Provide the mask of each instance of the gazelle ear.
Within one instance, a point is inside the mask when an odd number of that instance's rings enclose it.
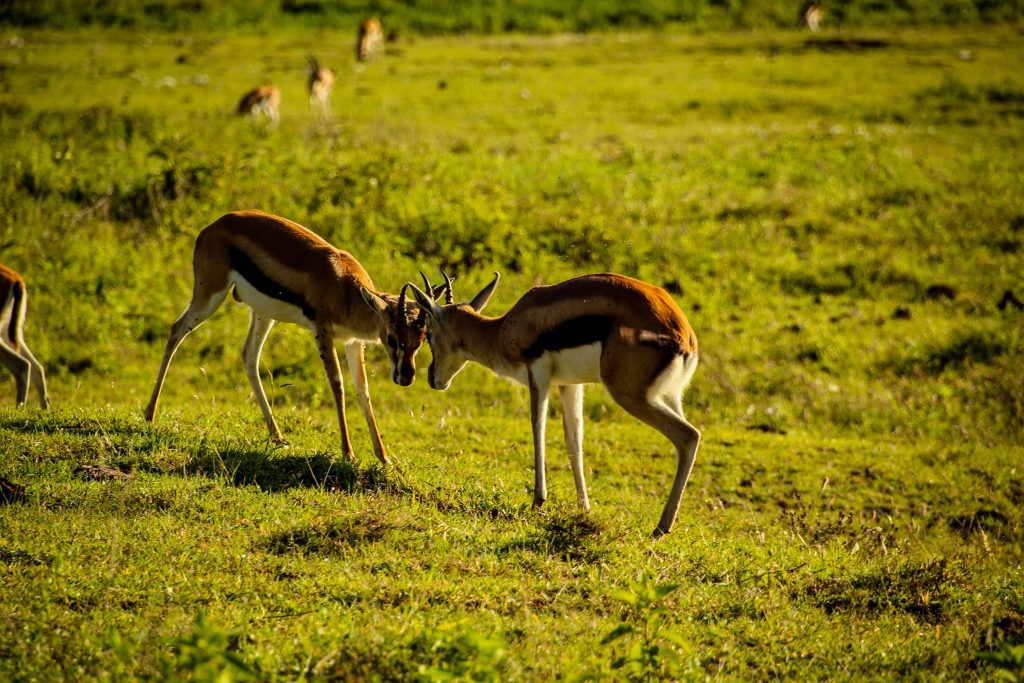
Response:
[[[382,319],[387,320],[387,305],[386,301],[376,294],[365,287],[360,286],[359,291],[365,301]]]
[[[486,306],[500,279],[499,272],[494,272],[494,279],[477,294],[470,303],[471,308],[479,313]]]
[[[442,312],[440,306],[436,303],[432,297],[426,294],[414,285],[410,283],[408,285],[421,308],[424,311],[436,320],[439,320]]]

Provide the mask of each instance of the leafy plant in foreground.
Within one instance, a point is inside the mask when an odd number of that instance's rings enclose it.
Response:
[[[612,595],[629,606],[629,615],[603,637],[600,644],[607,645],[627,638],[629,642],[624,653],[614,658],[610,665],[611,671],[624,673],[632,680],[648,680],[653,676],[664,676],[671,672],[677,673],[682,661],[680,649],[687,650],[689,645],[682,635],[666,626],[670,610],[660,603],[668,595],[678,588],[678,584],[658,583],[653,573],[647,570],[638,581],[629,584],[627,589],[614,591]]]
[[[1024,643],[1013,644],[1005,640],[998,644],[994,650],[979,653],[978,659],[987,663],[994,669],[996,679],[1016,683],[1024,680]]]
[[[194,626],[190,632],[172,641],[172,655],[163,657],[161,663],[163,680],[186,680],[223,683],[239,680],[251,680],[256,678],[256,674],[237,652],[238,634],[221,628],[207,621],[205,614],[199,610]]]
[[[419,650],[435,661],[431,664],[422,664],[419,668],[418,679],[429,681],[443,680],[456,681],[501,681],[503,660],[507,657],[508,646],[500,636],[469,630],[462,631],[465,622],[459,621],[425,632],[413,645],[413,650]]]

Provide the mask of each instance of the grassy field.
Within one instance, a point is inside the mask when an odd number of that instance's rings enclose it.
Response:
[[[799,0],[539,0],[391,0],[368,2],[361,0],[150,0],[6,0],[0,7],[0,25],[63,29],[89,26],[173,30],[218,30],[320,27],[353,31],[368,16],[379,16],[390,33],[425,35],[460,33],[545,33],[676,28],[699,31],[733,29],[793,29],[799,25],[803,3]],[[952,25],[1022,21],[1024,10],[1023,0],[831,0],[824,3],[826,25],[837,28]]]
[[[1024,298],[1024,85],[1021,32],[1006,28],[803,35],[798,33],[553,35],[401,40],[377,63],[354,69],[349,32],[175,35],[91,30],[0,33],[0,257],[30,282],[29,342],[46,366],[54,402],[51,412],[13,406],[13,382],[0,394],[0,474],[27,487],[26,500],[0,507],[0,680],[156,677],[263,679],[801,679],[985,679],[1024,675],[1024,442],[1024,313],[1002,294]],[[447,393],[390,384],[383,350],[368,351],[371,387],[384,437],[406,476],[377,469],[357,405],[348,406],[360,463],[345,464],[311,336],[296,328],[275,328],[264,355],[265,384],[291,448],[270,445],[239,360],[248,316],[232,303],[186,341],[175,360],[156,424],[141,419],[169,326],[189,301],[193,237],[223,212],[256,207],[296,219],[359,257],[380,287],[394,292],[420,270],[456,272],[458,293],[468,298],[498,269],[504,276],[489,311],[504,312],[528,287],[586,272],[614,270],[671,288],[698,334],[702,359],[685,406],[704,438],[673,534],[650,540],[675,464],[667,442],[623,413],[598,386],[586,394],[586,465],[594,511],[579,515],[556,416],[549,428],[550,499],[544,511],[531,510],[532,462],[528,392],[470,366]],[[317,122],[306,107],[304,63],[309,51],[339,72],[330,123]],[[267,77],[283,90],[282,122],[276,129],[231,116],[241,94]]]

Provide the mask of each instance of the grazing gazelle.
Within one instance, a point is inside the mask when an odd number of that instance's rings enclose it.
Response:
[[[356,55],[358,62],[366,62],[377,53],[383,41],[383,35],[382,26],[380,20],[376,18],[371,18],[366,20],[360,25],[356,50]]]
[[[654,533],[656,537],[671,531],[700,440],[700,433],[683,416],[681,396],[699,361],[696,337],[679,306],[666,291],[635,279],[613,274],[584,275],[555,285],[531,288],[504,316],[493,318],[480,315],[500,278],[496,272],[494,279],[467,304],[439,305],[412,285],[417,300],[428,313],[428,342],[434,357],[428,375],[431,388],[445,390],[469,359],[530,388],[535,456],[534,506],[540,507],[546,499],[545,430],[550,386],[560,387],[563,424],[579,505],[589,510],[582,460],[583,383],[603,382],[613,399],[628,412],[665,435],[677,449],[677,469],[669,497]]]
[[[818,32],[824,19],[824,11],[821,0],[811,0],[804,5],[802,12],[802,18],[803,22],[812,33]]]
[[[273,440],[284,442],[260,382],[259,359],[264,342],[276,321],[299,324],[311,330],[332,391],[339,422],[343,453],[351,459],[353,455],[346,422],[342,374],[334,344],[335,339],[343,342],[356,392],[370,432],[375,453],[384,464],[388,463],[371,404],[364,361],[364,341],[379,341],[387,346],[393,382],[408,387],[415,379],[414,356],[425,339],[426,314],[405,297],[406,289],[398,296],[377,292],[367,272],[351,254],[336,248],[311,231],[291,221],[259,211],[240,211],[225,215],[204,229],[197,237],[193,257],[194,285],[190,306],[172,326],[151,398],[145,411],[146,421],[153,420],[170,361],[182,340],[216,311],[233,287],[235,299],[251,307],[251,322],[243,350],[245,369]]]
[[[329,97],[334,83],[335,77],[331,69],[322,66],[314,56],[309,56],[310,69],[308,86],[310,107],[318,106],[323,119],[330,117]]]
[[[280,90],[271,84],[266,83],[246,93],[241,99],[237,108],[237,114],[257,119],[261,115],[265,116],[275,127],[279,119],[279,110],[281,98]]]
[[[41,407],[48,408],[50,404],[43,367],[34,356],[24,341],[23,330],[27,305],[27,292],[24,279],[14,270],[0,263],[0,363],[13,373],[16,383],[16,401],[19,406],[26,402],[31,384],[35,384]]]

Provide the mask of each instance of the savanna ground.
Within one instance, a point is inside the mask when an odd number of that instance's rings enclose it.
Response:
[[[1020,674],[1024,657],[1023,312],[1024,169],[1024,39],[1015,27],[830,33],[523,35],[402,39],[377,63],[353,69],[350,32],[142,34],[121,30],[3,30],[0,51],[0,259],[24,273],[31,289],[27,338],[48,372],[54,409],[14,408],[12,382],[0,397],[0,474],[27,487],[26,499],[0,507],[0,679],[160,677],[549,679],[554,678],[985,678]],[[223,212],[256,207],[295,219],[357,255],[384,290],[442,266],[457,274],[456,292],[467,299],[498,269],[504,276],[489,311],[502,312],[528,287],[586,272],[616,270],[671,289],[698,333],[702,361],[684,404],[704,438],[673,534],[650,540],[676,465],[666,440],[624,414],[599,387],[586,395],[586,467],[595,510],[579,515],[555,412],[549,428],[550,499],[543,511],[531,510],[532,460],[527,391],[470,366],[445,394],[429,390],[424,375],[407,390],[390,383],[382,349],[368,351],[372,391],[384,438],[405,476],[377,468],[350,386],[349,416],[359,455],[356,466],[341,459],[330,395],[308,332],[279,325],[264,352],[265,383],[291,447],[270,445],[238,357],[248,318],[233,302],[185,341],[174,363],[156,424],[141,419],[170,323],[188,304],[194,234]],[[283,88],[283,116],[277,130],[231,116],[240,94],[267,77]],[[330,123],[316,122],[306,105],[304,63],[309,51],[339,72]]]

